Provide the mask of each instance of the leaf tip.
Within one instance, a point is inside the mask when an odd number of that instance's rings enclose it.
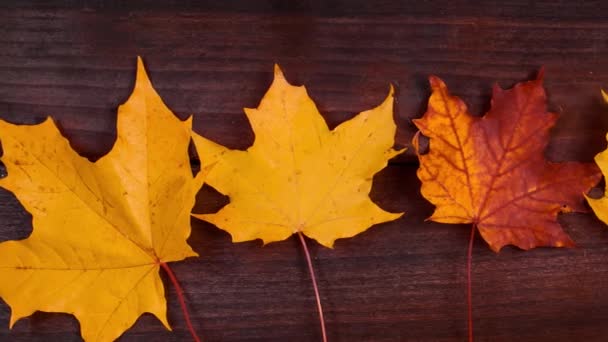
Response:
[[[183,122],[190,127],[192,126],[193,118],[194,115],[193,114],[189,114]]]
[[[336,239],[330,239],[324,240],[322,241],[316,238],[312,238],[315,240],[321,245],[325,247],[330,249],[334,249],[334,246]]]
[[[156,317],[167,330],[172,332],[173,330],[167,318],[166,309],[164,309],[166,310],[161,310],[161,312],[154,311],[152,310],[146,312]],[[165,308],[166,308],[166,304],[165,303]]]
[[[137,56],[136,83],[136,84],[142,81],[149,83],[150,83],[150,81],[142,59],[141,56]]]
[[[392,110],[394,102],[394,88],[392,84],[390,84],[389,87],[389,91],[386,97],[383,101],[376,109],[383,108],[383,107],[388,105],[390,106],[391,114],[392,116]]]
[[[285,79],[284,73],[283,72],[278,63],[275,63],[274,66],[274,75],[275,79],[279,78],[281,79]]]
[[[432,75],[430,76],[429,77],[429,82],[431,87],[433,91],[446,88],[446,84],[443,81],[443,80],[436,76]]]
[[[495,253],[498,254],[504,246],[505,245],[497,245],[489,244],[490,249]]]
[[[603,98],[606,103],[608,103],[608,93],[606,93],[606,91],[602,89],[601,88],[601,93]]]
[[[15,312],[12,312],[10,317],[9,324],[9,329],[11,329],[15,326],[14,325],[21,317],[15,314]]]
[[[405,153],[408,149],[407,147],[401,147],[403,148],[395,149],[391,149],[389,155],[389,159],[390,159],[398,155]],[[401,213],[402,215],[405,213]]]
[[[394,92],[395,92],[393,84],[391,84],[393,83],[389,84],[389,90],[388,97],[392,97],[390,96],[394,97]]]
[[[545,67],[543,66],[541,66],[537,74],[536,80],[540,81],[542,82],[544,78],[545,71]]]
[[[560,247],[569,248],[575,248],[576,246],[576,245],[571,239],[567,238],[568,239],[559,240],[555,241],[554,246],[555,247],[562,248]]]

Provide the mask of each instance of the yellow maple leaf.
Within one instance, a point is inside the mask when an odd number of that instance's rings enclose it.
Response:
[[[256,135],[254,144],[246,151],[231,150],[194,133],[193,138],[203,165],[214,165],[205,182],[230,198],[230,203],[214,214],[193,215],[229,232],[234,242],[261,239],[266,243],[283,240],[295,233],[300,232],[314,239],[324,246],[331,247],[336,239],[351,237],[364,231],[374,224],[398,219],[403,214],[387,213],[369,199],[373,175],[385,167],[389,159],[402,152],[393,149],[396,126],[393,120],[393,96],[392,89],[384,102],[374,109],[363,112],[330,131],[304,87],[291,86],[285,79],[279,67],[275,66],[274,81],[257,109],[244,109]]]
[[[605,190],[604,196],[598,199],[594,199],[588,196],[586,196],[588,202],[590,206],[598,218],[605,223],[608,224],[608,198],[606,195],[608,192],[608,183]],[[608,149],[596,154],[595,161],[599,167],[602,173],[606,177],[608,174]],[[603,90],[601,90],[602,96],[605,102],[608,103],[608,94]],[[606,137],[608,141],[608,134]]]
[[[1,160],[8,169],[8,176],[0,181],[0,186],[13,192],[33,218],[33,232],[26,240],[2,242],[0,248],[0,295],[12,308],[10,327],[19,319],[37,311],[71,313],[80,321],[82,338],[89,341],[106,341],[115,339],[133,324],[143,312],[153,313],[168,329],[164,288],[158,271],[168,263],[197,255],[186,242],[190,232],[190,211],[194,204],[195,196],[202,184],[202,176],[192,177],[187,150],[191,133],[191,119],[182,122],[169,110],[152,87],[139,58],[137,76],[132,96],[118,110],[117,139],[112,151],[93,164],[72,150],[51,119],[34,126],[14,125],[0,120],[0,138],[5,152]]]

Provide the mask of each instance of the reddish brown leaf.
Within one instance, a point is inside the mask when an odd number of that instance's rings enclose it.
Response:
[[[546,112],[546,98],[541,76],[536,80],[520,83],[508,91],[494,86],[491,110],[484,117],[474,117],[470,115],[464,102],[457,97],[450,95],[444,82],[436,77],[430,77],[430,83],[433,91],[429,100],[428,109],[423,117],[414,121],[421,133],[431,139],[428,154],[419,155],[420,165],[418,176],[422,182],[422,195],[437,207],[430,220],[445,223],[473,223],[493,250],[498,251],[505,245],[510,244],[526,249],[542,246],[566,247],[573,246],[573,242],[561,228],[555,218],[559,212],[584,211],[583,194],[600,180],[601,174],[593,163],[555,163],[544,160],[543,151],[548,142],[549,130],[557,120],[557,114]],[[418,151],[419,133],[414,139],[414,145]]]

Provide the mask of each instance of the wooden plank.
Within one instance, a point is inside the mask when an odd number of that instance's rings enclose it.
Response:
[[[85,10],[6,10],[1,13],[0,110],[2,117],[17,122],[37,122],[49,114],[59,121],[77,150],[90,157],[100,156],[110,148],[114,138],[115,109],[128,95],[132,82],[136,54],[144,57],[154,83],[169,106],[181,116],[195,114],[195,130],[232,147],[246,148],[253,138],[241,107],[255,107],[272,79],[272,63],[279,62],[291,82],[305,85],[331,126],[380,103],[387,92],[389,81],[397,87],[398,144],[408,146],[415,129],[410,121],[424,112],[429,91],[425,80],[431,73],[443,77],[454,93],[469,102],[472,113],[481,114],[489,107],[490,88],[496,82],[506,87],[528,78],[544,65],[551,109],[563,115],[555,130],[549,156],[556,160],[578,159],[588,160],[604,146],[603,134],[608,128],[608,118],[599,96],[599,88],[608,85],[608,69],[603,62],[608,50],[604,32],[608,23],[603,21],[601,8],[596,11],[597,17],[577,20],[568,7],[554,9],[554,13],[565,16],[564,21],[548,18],[544,8],[537,17],[530,17],[524,6],[514,6],[525,16],[456,16],[434,12],[420,15],[403,13],[390,16],[328,17],[294,14],[229,14],[152,11],[109,12]],[[414,161],[412,149],[398,161]]]
[[[552,159],[588,161],[605,146],[605,134],[608,130],[608,107],[601,102],[599,88],[608,86],[607,8],[605,3],[560,1],[531,4],[527,1],[418,3],[356,1],[347,3],[293,2],[287,5],[274,1],[185,2],[82,2],[38,1],[0,5],[0,118],[20,123],[40,122],[46,115],[53,115],[78,152],[95,160],[109,150],[115,138],[115,109],[131,93],[136,55],[143,55],[153,81],[166,103],[181,117],[194,114],[196,131],[230,147],[246,148],[254,139],[241,107],[255,107],[271,81],[273,62],[279,63],[292,83],[304,84],[331,126],[379,103],[386,95],[389,81],[397,87],[398,145],[407,146],[415,130],[409,119],[423,115],[429,90],[425,80],[430,73],[443,77],[454,93],[466,99],[473,113],[483,113],[489,106],[489,94],[494,81],[505,87],[529,78],[543,65],[551,109],[562,114],[546,154]],[[311,243],[327,317],[330,341],[463,341],[466,335],[465,263],[468,227],[424,222],[433,209],[419,194],[415,160],[411,151],[376,177],[372,196],[384,209],[407,212],[403,219],[378,226],[356,238],[338,242],[332,251]],[[560,216],[560,222],[580,247],[569,250],[541,248],[526,253],[509,247],[496,256],[478,237],[474,249],[474,300],[475,332],[478,340],[503,341],[603,341],[608,333],[608,229],[589,213]],[[212,226],[195,220],[190,242],[202,257],[173,265],[184,288],[197,330],[206,341],[319,341],[314,299],[302,254],[295,238],[263,247],[257,242],[232,245],[229,236]],[[3,302],[0,306],[0,340],[22,341],[79,340],[78,325],[69,315],[38,313],[17,323],[12,332],[7,329],[9,309]],[[168,285],[169,317],[175,332],[166,332],[156,319],[146,314],[122,340],[180,341],[189,339],[173,289]],[[31,229],[30,219],[11,194],[0,190],[0,240],[25,238]],[[198,195],[197,210],[210,212],[219,208],[224,200],[207,188]]]

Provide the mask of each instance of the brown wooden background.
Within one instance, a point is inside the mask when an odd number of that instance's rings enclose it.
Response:
[[[155,86],[168,105],[181,117],[194,113],[196,131],[232,148],[246,148],[254,138],[241,107],[255,107],[271,82],[273,62],[280,63],[291,83],[304,84],[331,126],[381,102],[391,81],[397,88],[398,144],[407,146],[414,130],[410,120],[423,114],[429,90],[426,79],[430,73],[443,77],[454,93],[464,98],[474,113],[483,113],[489,106],[489,94],[494,81],[507,88],[532,76],[544,65],[551,109],[562,114],[546,154],[552,161],[576,160],[589,162],[606,145],[604,136],[608,129],[608,106],[602,103],[598,89],[608,86],[608,4],[604,1],[386,1],[215,1],[207,3],[184,1],[35,1],[15,3],[0,1],[0,118],[19,123],[35,123],[52,114],[77,151],[94,160],[109,150],[115,138],[116,107],[127,98],[133,85],[136,55],[142,55]],[[311,243],[331,341],[463,341],[466,336],[465,259],[469,227],[423,222],[433,209],[420,195],[415,161],[411,153],[396,160],[375,177],[372,198],[386,210],[407,212],[405,218],[377,226],[350,240],[339,241],[332,251]],[[479,237],[474,245],[473,276],[475,334],[479,341],[608,341],[608,228],[590,214],[562,215],[559,220],[578,245],[575,250],[540,248],[526,253],[510,247],[495,255]],[[319,341],[320,336],[313,294],[300,245],[295,238],[263,247],[259,241],[232,245],[229,235],[205,223],[194,221],[190,243],[202,256],[172,265],[182,283],[196,328],[205,341]],[[8,330],[9,308],[0,300],[0,341],[79,341],[78,323],[69,315],[37,313]],[[189,341],[173,288],[168,284],[169,319],[175,330],[168,333],[154,317],[145,314],[121,339],[147,341]],[[31,219],[9,192],[0,191],[0,240],[25,238],[31,230]],[[199,193],[196,211],[212,212],[222,206],[223,199],[208,188]]]

